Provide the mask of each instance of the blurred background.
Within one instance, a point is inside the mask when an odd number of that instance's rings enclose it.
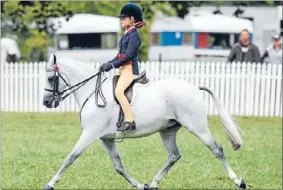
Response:
[[[250,39],[259,49],[262,57],[267,47],[272,43],[272,34],[282,34],[282,1],[253,1],[239,2],[215,1],[133,1],[142,7],[147,27],[139,30],[143,42],[139,57],[140,61],[172,61],[206,59],[226,60],[234,44],[238,42],[241,29],[248,29],[250,33]],[[1,47],[2,61],[12,62],[27,61],[37,62],[46,60],[50,53],[54,53],[58,56],[66,56],[85,61],[108,61],[116,55],[118,49],[117,44],[122,34],[118,18],[115,18],[122,6],[131,1],[22,1],[1,1]]]

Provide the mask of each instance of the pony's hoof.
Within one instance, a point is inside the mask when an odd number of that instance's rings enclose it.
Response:
[[[55,189],[51,186],[47,185],[46,184],[43,190],[53,190]]]
[[[244,180],[242,179],[241,178],[241,182],[239,187],[242,189],[246,189],[246,184]]]
[[[144,184],[143,190],[150,190],[150,188],[148,184]]]

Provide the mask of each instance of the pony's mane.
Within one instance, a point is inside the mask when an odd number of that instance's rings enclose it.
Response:
[[[89,73],[94,74],[95,70],[95,69],[90,63],[86,63],[75,59],[67,58],[63,58],[59,60],[58,61],[59,65],[61,61],[61,63],[65,64],[63,65],[69,65],[77,70],[81,70],[82,69]]]

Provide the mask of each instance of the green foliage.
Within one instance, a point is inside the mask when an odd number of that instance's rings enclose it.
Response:
[[[274,5],[274,1],[272,0],[267,0],[265,1],[267,5]]]

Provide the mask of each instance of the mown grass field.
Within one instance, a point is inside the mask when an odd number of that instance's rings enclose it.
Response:
[[[80,134],[79,116],[75,113],[69,114],[50,113],[46,114],[2,113],[2,172],[1,177],[2,189],[41,189],[56,173],[65,157],[73,147]],[[238,123],[247,135],[243,137],[245,144],[239,151],[234,152],[221,124],[218,117],[209,117],[210,128],[216,141],[224,146],[224,150],[228,161],[238,176],[242,176],[253,189],[282,189],[282,123],[281,118],[252,118],[238,117]],[[167,174],[159,186],[160,189],[235,189],[234,184],[229,180],[221,163],[195,136],[181,128],[178,134],[178,144],[182,157],[177,163]],[[132,188],[114,169],[110,160],[102,144],[98,140],[70,167],[55,188],[60,189],[128,189]],[[149,137],[124,141],[117,145],[127,172],[142,183],[150,183],[155,174],[160,170],[167,158],[167,154],[158,133]]]

